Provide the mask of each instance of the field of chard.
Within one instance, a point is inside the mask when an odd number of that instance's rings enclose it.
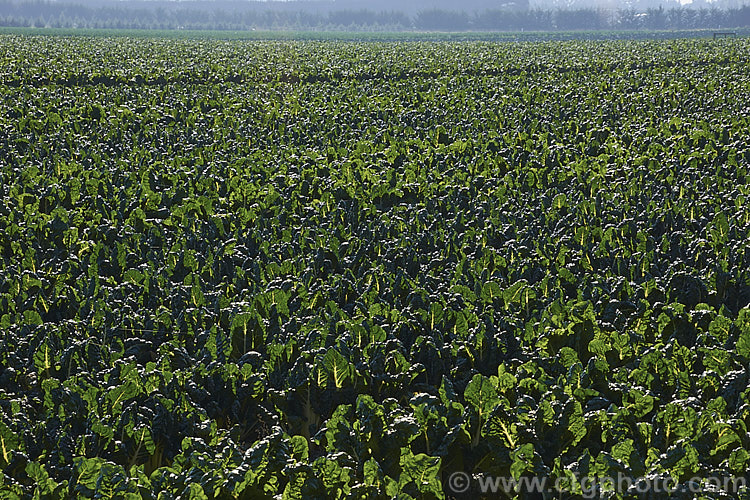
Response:
[[[667,498],[635,483],[628,489],[581,478],[627,477],[670,481],[677,498],[749,498],[750,416],[750,40],[470,43],[244,42],[0,36],[0,497],[21,498],[479,499],[488,478],[547,479],[547,494],[519,498]],[[515,497],[512,490],[486,498]]]

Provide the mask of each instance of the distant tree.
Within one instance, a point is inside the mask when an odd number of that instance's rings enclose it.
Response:
[[[622,9],[617,12],[615,27],[620,29],[633,30],[642,28],[643,18],[646,17],[634,9]]]
[[[589,9],[564,10],[564,9],[557,10],[555,14],[555,24],[558,30],[596,30],[606,27],[604,13],[595,9],[587,8]]]
[[[378,14],[378,25],[386,27],[405,29],[411,26],[411,20],[404,12],[394,11],[383,11]]]
[[[536,29],[552,29],[551,18],[540,14],[543,11],[525,9],[511,8],[504,8],[502,9],[491,9],[476,13],[473,17],[471,23],[474,28],[482,30],[495,30],[506,31]]]
[[[550,30],[554,28],[553,19],[553,12],[550,10],[536,9],[529,11],[530,15],[526,20],[527,24],[522,27],[526,30]]]
[[[490,31],[499,30],[499,31],[513,29],[510,27],[511,21],[511,17],[507,11],[496,9],[474,14],[472,21],[472,25],[477,29]]]
[[[469,19],[468,14],[464,12],[440,10],[441,9],[432,9],[418,12],[415,18],[415,25],[418,29],[444,31],[462,31],[469,29]]]
[[[614,28],[619,29],[692,29],[733,28],[750,26],[750,5],[723,9],[715,6],[728,4],[729,0],[695,0],[691,7],[680,6],[673,0],[670,7],[649,8],[644,11],[632,8],[610,11],[585,8],[570,10],[528,9],[528,0],[497,0],[494,8],[468,13],[445,9],[430,9],[418,11],[411,17],[415,4],[401,5],[392,0],[383,0],[386,7],[404,10],[376,11],[358,8],[364,4],[361,0],[339,1],[335,5],[348,5],[353,7],[319,14],[298,0],[279,2],[248,2],[237,0],[194,0],[190,2],[117,2],[113,0],[100,3],[96,0],[0,0],[0,26],[43,26],[87,28],[250,29],[256,28],[283,29],[399,30],[416,28],[424,30],[457,31],[470,29],[491,30],[590,30]],[[558,5],[569,5],[573,0],[555,0]],[[452,5],[445,0],[441,5]]]
[[[725,11],[712,7],[711,8],[699,10],[699,25],[705,28],[723,28],[728,26],[727,20],[724,16]]]
[[[667,28],[667,16],[664,9],[661,5],[659,8],[651,8],[646,10],[646,15],[643,19],[643,27],[649,29],[659,30]]]
[[[745,27],[750,26],[750,6],[746,5],[741,6],[743,7],[728,10],[727,15],[729,21],[728,25],[732,27]]]
[[[683,11],[683,17],[686,22],[686,27],[691,29],[695,29],[700,27],[700,21],[698,11],[694,9],[685,8]]]
[[[377,13],[364,9],[359,11],[349,10],[332,11],[328,15],[328,23],[334,25],[362,27],[371,26],[377,23]]]

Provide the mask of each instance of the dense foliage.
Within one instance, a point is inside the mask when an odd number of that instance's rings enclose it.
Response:
[[[442,482],[453,472],[511,477],[672,476],[684,486],[692,478],[744,476],[750,465],[750,265],[748,41],[594,42],[519,44],[243,42],[7,37],[0,38],[0,461],[3,497],[194,498],[447,498]],[[572,480],[564,499],[580,494]]]

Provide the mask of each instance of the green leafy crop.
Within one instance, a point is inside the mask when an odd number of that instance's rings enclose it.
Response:
[[[576,498],[588,493],[575,477],[667,477],[685,491],[700,482],[696,498],[725,498],[710,489],[709,478],[750,479],[750,273],[748,188],[750,79],[746,39],[516,43],[438,43],[274,42],[11,36],[0,36],[0,494],[4,498],[455,498],[448,479],[455,473],[466,474],[478,499],[478,478],[544,478],[565,488],[549,497]],[[727,495],[746,499],[749,491],[738,487]]]

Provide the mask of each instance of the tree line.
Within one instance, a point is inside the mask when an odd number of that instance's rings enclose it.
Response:
[[[590,8],[549,10],[522,8],[490,9],[472,13],[461,11],[438,9],[421,10],[412,15],[400,11],[340,10],[318,13],[307,11],[273,10],[207,10],[179,7],[167,8],[160,6],[156,8],[109,5],[99,6],[44,2],[16,3],[9,0],[0,0],[0,26],[27,27],[134,29],[293,30],[401,31],[416,30],[443,31],[548,31],[559,30],[724,29],[750,26],[750,6],[726,9],[704,8],[698,9],[683,7],[655,8],[639,11],[632,9],[609,10]]]

